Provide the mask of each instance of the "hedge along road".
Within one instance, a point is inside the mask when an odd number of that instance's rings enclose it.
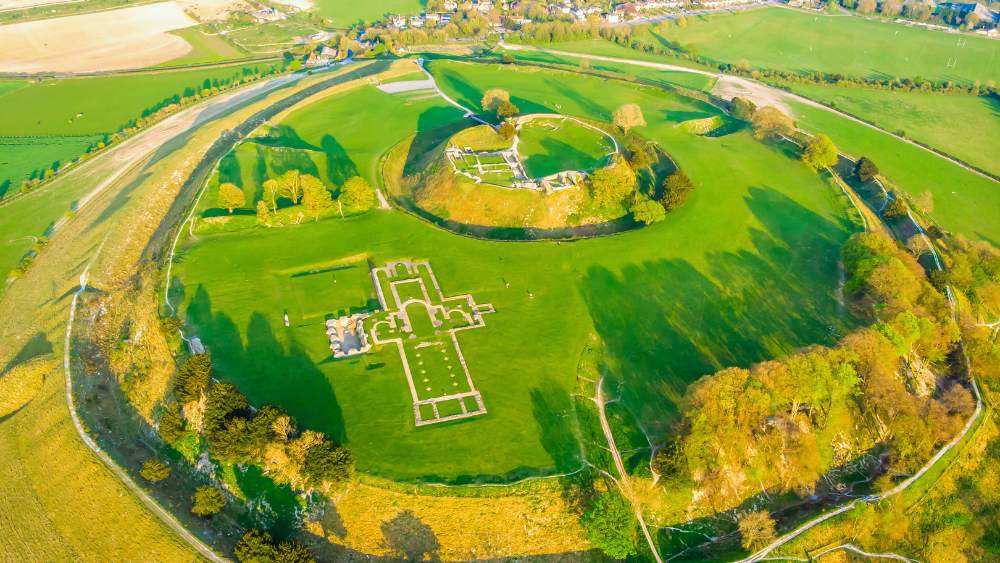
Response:
[[[16,348],[40,335],[52,342],[63,341],[64,362],[69,362],[71,325],[66,316],[74,317],[73,302],[66,303],[70,297],[95,290],[89,279],[97,277],[98,287],[106,281],[112,289],[116,286],[117,267],[135,263],[134,255],[155,239],[158,213],[184,205],[186,192],[182,193],[169,178],[182,172],[173,162],[187,161],[189,153],[196,155],[195,176],[214,157],[222,154],[238,139],[237,135],[224,134],[218,139],[214,132],[244,131],[288,107],[324,89],[377,72],[384,64],[375,63],[309,85],[287,97],[256,101],[263,110],[255,112],[253,106],[240,107],[241,113],[205,125],[213,128],[196,135],[164,139],[156,159],[166,161],[135,180],[130,173],[97,192],[77,218],[55,233],[50,244],[23,279],[16,281],[0,301],[0,329],[5,343],[0,351],[5,360],[16,356]],[[132,530],[165,534],[210,559],[219,559],[209,552],[147,494],[137,489],[125,470],[112,461],[97,444],[107,445],[98,435],[86,437],[74,411],[62,419],[75,427],[59,435],[71,445],[63,450],[90,479],[100,478],[94,483],[95,490],[113,491],[111,498],[122,498],[119,505],[108,509],[135,520]],[[143,536],[128,541],[126,536],[106,540],[107,547],[127,554]],[[82,499],[56,499],[55,503],[63,510],[78,512]],[[93,549],[102,543],[74,544],[76,549]],[[110,152],[94,159],[115,164]],[[82,270],[91,274],[75,281],[71,278]],[[67,392],[71,394],[70,372],[65,371]],[[148,224],[147,230],[134,230],[137,224]],[[70,397],[66,399],[71,410],[74,406]],[[71,281],[75,289],[64,291]],[[49,408],[42,403],[32,409]],[[87,449],[78,446],[77,436]],[[90,534],[100,534],[95,528]]]
[[[690,73],[713,77],[719,80],[712,91],[721,97],[728,98],[741,95],[751,98],[758,106],[776,105],[788,113],[792,113],[782,100],[790,100],[823,110],[911,145],[976,175],[998,183],[997,179],[952,157],[851,115],[805,97],[773,87],[757,81],[729,75],[675,65],[647,61],[540,48],[533,46],[506,43],[501,41],[498,46],[513,51],[537,51],[563,56],[584,59],[627,64],[668,71]]]

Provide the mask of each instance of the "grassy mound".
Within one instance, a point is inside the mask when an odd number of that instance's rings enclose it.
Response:
[[[574,120],[561,118],[544,118],[532,120],[522,125],[519,133],[520,139],[518,150],[529,177],[539,178],[567,170],[590,171],[603,165],[608,154],[615,152],[615,145],[609,137]]]
[[[486,125],[480,125],[463,130],[452,137],[448,144],[450,146],[462,149],[469,148],[475,151],[496,151],[510,148],[512,141],[502,137],[492,128]]]

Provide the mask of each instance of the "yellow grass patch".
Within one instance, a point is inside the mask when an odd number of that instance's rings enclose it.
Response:
[[[191,50],[191,46],[181,38],[165,32],[192,26],[196,24],[175,1],[151,4],[81,15],[50,19],[0,26],[0,72],[41,72],[45,71],[76,72],[138,68],[156,65],[184,55]]]
[[[53,368],[53,360],[36,360],[16,366],[0,376],[0,418],[10,415],[22,407],[34,397],[44,381],[44,374]]]
[[[321,522],[309,523],[309,531],[334,543],[366,554],[401,557],[417,560],[435,556],[445,561],[480,560],[516,556],[578,553],[588,548],[584,532],[556,490],[500,497],[449,497],[406,494],[362,484],[353,484],[336,501],[336,510],[328,512]]]

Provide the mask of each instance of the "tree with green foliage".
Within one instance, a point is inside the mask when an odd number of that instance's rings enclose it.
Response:
[[[759,140],[772,139],[792,136],[795,131],[795,123],[790,117],[777,108],[770,106],[765,106],[754,112],[751,121],[754,137]]]
[[[633,138],[626,143],[625,151],[626,157],[634,170],[640,170],[648,168],[656,162],[656,150],[652,143]]]
[[[591,192],[595,205],[605,208],[620,204],[629,196],[634,193],[637,185],[636,175],[626,160],[620,155],[615,155],[611,162],[606,166],[594,172],[591,178]]]
[[[339,198],[342,203],[353,209],[360,210],[367,210],[374,206],[375,200],[375,195],[372,186],[364,179],[359,176],[355,176],[347,180],[341,188]]]
[[[251,529],[242,537],[235,547],[234,552],[237,560],[241,563],[311,563],[315,561],[312,555],[306,547],[298,542],[286,541],[276,545],[271,535],[267,532],[255,529]]]
[[[302,175],[298,169],[290,169],[276,179],[279,196],[288,198],[294,204],[298,204],[302,196]]]
[[[185,425],[184,418],[175,404],[168,404],[160,417],[157,427],[158,432],[165,442],[172,445],[179,441],[185,432]]]
[[[752,119],[754,114],[757,110],[756,104],[752,101],[746,98],[740,97],[734,97],[731,101],[730,109],[733,116],[738,119],[748,122]]]
[[[350,476],[353,469],[353,457],[346,448],[334,444],[327,439],[309,448],[303,457],[302,472],[306,477],[309,484],[316,487],[321,486],[325,483],[339,483],[347,480]]]
[[[277,211],[277,199],[281,196],[282,190],[282,185],[277,179],[269,179],[264,181],[263,186],[264,192],[270,203],[272,213]]]
[[[663,188],[663,195],[660,200],[664,209],[668,212],[681,206],[685,203],[689,194],[694,188],[693,182],[690,179],[682,170],[677,169],[664,181]]]
[[[302,182],[303,193],[302,198],[302,205],[308,215],[312,215],[316,222],[322,214],[330,210],[333,206],[333,200],[331,194],[322,181],[310,175],[302,175]]]
[[[211,381],[212,367],[210,356],[206,354],[197,354],[184,359],[173,381],[173,389],[175,394],[182,403],[186,403],[199,400]]]
[[[815,171],[836,165],[839,159],[837,148],[829,137],[824,134],[819,134],[809,139],[801,156],[801,160],[806,166]]]
[[[907,207],[902,198],[894,194],[893,198],[882,212],[883,216],[887,218],[893,219],[906,216],[907,214]]]
[[[245,193],[238,187],[231,183],[223,183],[219,185],[218,202],[219,207],[225,208],[231,214],[235,208],[242,208],[245,204]]]
[[[635,204],[632,208],[632,213],[635,220],[644,224],[649,224],[663,220],[666,214],[664,207],[658,202],[654,200],[644,198],[643,200]]]
[[[509,119],[505,119],[501,124],[498,129],[498,133],[500,137],[506,140],[513,139],[517,131],[516,125],[513,120]]]
[[[160,461],[154,458],[151,458],[145,461],[140,471],[140,475],[146,480],[152,483],[156,483],[165,480],[171,473],[171,469]]]
[[[208,392],[204,416],[204,429],[210,435],[224,427],[225,422],[232,414],[246,410],[249,404],[246,398],[233,384],[226,382],[221,382],[211,386]]]
[[[587,532],[591,546],[600,550],[608,556],[620,560],[636,554],[637,524],[635,517],[626,499],[616,491],[612,490],[597,495],[583,515],[582,522]]]
[[[744,549],[752,552],[765,546],[774,541],[776,528],[775,522],[767,511],[757,511],[743,515],[739,520],[738,526],[741,538],[741,542]]]
[[[263,200],[259,200],[256,205],[256,224],[259,226],[271,227],[273,223],[271,211]]]
[[[496,110],[497,117],[502,120],[514,117],[520,113],[520,109],[516,105],[509,101],[504,101],[499,104]]]
[[[627,134],[633,128],[647,125],[640,105],[632,103],[623,105],[614,111],[613,116],[613,124],[618,127]]]
[[[225,497],[221,490],[214,486],[210,485],[206,485],[198,488],[192,497],[192,503],[191,512],[199,516],[208,517],[219,513],[225,505],[226,502]]]
[[[503,102],[510,103],[510,94],[506,91],[502,89],[489,89],[484,94],[481,101],[481,106],[484,111],[489,112],[493,112],[497,110]]]
[[[862,183],[867,183],[873,180],[879,173],[879,169],[873,161],[866,157],[861,157],[856,163],[854,169],[854,173],[857,179]]]

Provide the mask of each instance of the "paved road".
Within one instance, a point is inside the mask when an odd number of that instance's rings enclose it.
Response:
[[[537,51],[563,56],[608,62],[612,62],[676,72],[681,72],[714,77],[719,80],[712,92],[717,92],[728,98],[741,94],[756,100],[758,106],[767,105],[778,105],[787,109],[782,101],[792,101],[823,110],[868,128],[892,137],[946,161],[967,171],[994,182],[1000,183],[997,179],[974,168],[954,158],[858,118],[805,97],[750,79],[676,65],[633,59],[595,55],[500,42],[499,47],[514,51],[520,50]]]

